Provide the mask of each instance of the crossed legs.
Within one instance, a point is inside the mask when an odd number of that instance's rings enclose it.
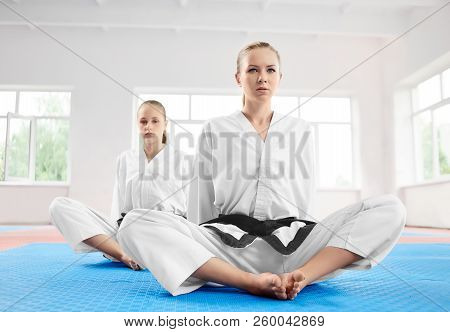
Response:
[[[346,267],[364,258],[368,258],[376,263],[382,260],[389,252],[397,241],[405,224],[406,213],[403,205],[397,197],[390,195],[385,195],[368,199],[335,212],[320,223],[305,241],[305,246],[290,257],[290,263],[287,268],[294,266],[291,272],[279,274],[268,273],[256,274],[251,274],[235,268],[224,262],[211,259],[194,272],[193,276],[203,280],[213,281],[244,289],[254,294],[274,297],[280,299],[293,299],[307,285],[335,271]],[[309,251],[312,256],[303,263],[299,263],[303,255]],[[352,247],[352,251],[345,249]]]

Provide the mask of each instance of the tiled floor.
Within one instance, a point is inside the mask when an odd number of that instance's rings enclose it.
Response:
[[[64,243],[65,241],[61,235],[53,225],[46,225],[44,226],[0,226],[0,250],[5,250],[33,243]],[[450,243],[450,230],[448,229],[422,228],[416,227],[406,227],[398,243]]]

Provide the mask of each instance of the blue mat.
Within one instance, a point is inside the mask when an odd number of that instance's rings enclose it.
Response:
[[[383,266],[379,266],[369,271],[349,271],[334,279],[306,287],[293,302],[258,297],[233,288],[204,287],[195,292],[177,297],[173,297],[162,288],[148,271],[135,272],[126,268],[122,264],[109,262],[98,253],[84,255],[74,254],[66,244],[34,244],[23,247],[0,252],[0,311],[160,311],[164,312],[179,311],[201,312],[222,311],[285,311],[289,312],[324,311],[450,311],[450,244],[399,244],[383,262]]]

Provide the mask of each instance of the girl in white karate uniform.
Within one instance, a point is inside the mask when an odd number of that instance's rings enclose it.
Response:
[[[137,151],[132,150],[122,153],[118,158],[111,214],[109,218],[77,201],[64,197],[55,198],[49,207],[52,221],[73,249],[78,252],[102,251],[107,258],[120,261],[136,271],[141,268],[129,255],[125,254],[115,239],[124,215],[133,209],[139,208],[157,210],[185,218],[187,208],[186,193],[183,186],[186,176],[189,171],[183,155],[166,143],[166,127],[167,123],[165,110],[162,104],[152,99],[143,103],[138,109],[137,120],[143,147]]]
[[[308,212],[314,192],[314,148],[309,125],[300,119],[282,115],[271,110],[271,99],[277,88],[281,78],[279,54],[270,44],[259,42],[247,46],[238,55],[236,81],[242,88],[244,96],[243,110],[230,115],[207,121],[199,140],[196,162],[196,186],[191,185],[190,203],[197,201],[189,211],[188,218],[201,224],[182,223],[176,218],[150,213],[139,219],[139,211],[135,210],[126,215],[124,221],[125,227],[118,237],[120,245],[141,264],[149,269],[164,288],[174,295],[191,292],[209,281],[241,288],[254,294],[292,300],[308,284],[333,277],[347,269],[368,269],[379,263],[395,245],[405,224],[405,210],[401,202],[392,195],[369,198],[338,211],[318,223]]]

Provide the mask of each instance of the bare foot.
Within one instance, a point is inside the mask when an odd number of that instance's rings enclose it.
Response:
[[[282,283],[280,278],[278,275],[271,273],[267,272],[256,275],[253,275],[251,285],[247,290],[251,293],[256,295],[270,297],[280,299],[286,299],[287,297],[285,291],[281,287]]]
[[[133,259],[126,255],[123,255],[120,260],[122,262],[130,268],[136,271],[139,270],[141,270],[141,268]]]
[[[286,297],[290,299],[294,299],[297,295],[308,283],[305,276],[303,272],[298,269],[291,272],[282,274],[279,275],[281,282],[281,288],[285,290]]]

